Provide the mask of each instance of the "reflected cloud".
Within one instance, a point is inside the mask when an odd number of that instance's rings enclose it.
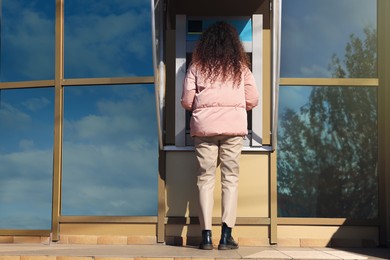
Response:
[[[0,175],[3,185],[7,178],[14,179],[18,179],[22,177],[27,182],[32,180],[36,180],[45,179],[49,177],[51,181],[52,157],[52,150],[44,150],[34,149],[36,150],[17,152],[5,154],[0,154],[0,171],[2,174]]]
[[[29,150],[33,149],[35,145],[33,140],[22,139],[19,143],[19,148],[20,146],[21,150]]]
[[[281,86],[279,90],[279,105],[280,107],[278,111],[281,116],[284,113],[286,109],[291,109],[296,112],[302,107],[306,104],[308,103],[309,97],[312,90],[311,87],[305,86],[297,86],[291,87],[285,86]]]
[[[70,95],[76,92],[77,100],[70,98],[65,100],[65,119],[64,123],[65,135],[65,140],[71,140],[79,142],[91,142],[99,144],[108,142],[111,143],[124,144],[123,140],[134,139],[148,140],[157,138],[156,134],[155,107],[154,93],[149,91],[146,86],[136,86],[132,87],[122,86],[121,90],[115,87],[109,87],[105,90],[99,89],[98,92],[103,91],[99,94],[92,95],[90,90],[94,90],[94,87],[89,88],[84,91],[79,88],[73,93],[73,86]],[[78,99],[85,99],[85,95],[90,95],[90,99],[91,103],[84,103],[84,105],[78,103]],[[79,109],[72,110],[74,107],[78,107]],[[109,97],[104,95],[114,95]]]
[[[156,187],[157,177],[157,170],[155,165],[156,157],[153,147],[148,147],[144,142],[141,145],[128,142],[122,148],[117,146],[103,145],[81,145],[65,143],[66,150],[63,150],[67,160],[64,165],[63,214],[68,215],[156,215],[157,209],[157,191]]]
[[[27,124],[31,122],[31,117],[26,113],[9,104],[5,102],[2,102],[0,108],[0,115],[1,129],[5,130],[10,129],[21,129],[25,128]]]
[[[29,229],[50,229],[51,223],[51,208],[52,196],[51,192],[52,172],[52,150],[33,150],[7,154],[0,154],[0,204],[2,208],[8,210],[0,210],[0,229],[24,228]]]
[[[132,87],[121,86],[122,91],[118,87],[111,88],[109,93],[99,87],[92,87],[83,93],[76,91],[74,98],[83,98],[87,92],[93,96],[91,90],[97,91],[101,95],[96,95],[87,106],[79,109],[87,109],[85,116],[72,118],[71,111],[65,122],[63,152],[64,156],[63,171],[63,215],[157,215],[157,137],[154,107],[154,95],[146,86]],[[71,97],[65,101],[65,108],[70,107]]]
[[[363,28],[367,26],[376,26],[376,0],[345,0],[341,1],[337,0],[318,1],[306,0],[285,0],[283,4],[282,39],[281,77],[331,77],[330,73],[327,68],[331,57],[334,53],[340,56],[343,52],[350,35],[354,34],[360,38],[363,34]]]
[[[0,134],[1,138],[0,145],[0,229],[50,229],[51,223],[52,192],[53,160],[53,110],[48,104],[53,103],[53,89],[47,88],[8,90],[2,91],[2,101],[0,107]]]
[[[116,214],[123,215],[157,215],[157,134],[153,86],[131,87],[131,91],[126,92],[116,87],[104,87],[117,97],[111,98],[102,93],[92,97],[84,91],[72,86],[65,93],[80,97],[76,102],[66,103],[66,117],[64,121],[64,173],[63,208],[65,214],[96,215]],[[0,106],[0,130],[3,135],[0,145],[0,206],[8,211],[0,211],[0,228],[50,229],[53,156],[53,109],[49,106],[54,103],[52,90],[44,97],[29,97],[29,90],[22,89],[12,93],[10,100],[2,100]],[[109,77],[153,74],[150,23],[150,2],[146,0],[116,0],[108,1],[87,0],[80,2],[65,1],[65,73],[67,77]],[[54,79],[54,23],[55,1],[2,0],[1,81],[16,81]]]
[[[65,7],[65,75],[70,78],[87,77],[102,77],[141,76],[153,74],[152,65],[150,15],[150,2],[146,0],[122,1],[100,1],[66,2]],[[41,79],[54,79],[54,54],[55,26],[54,22],[55,6],[55,1],[2,0],[2,30],[1,67],[1,81],[41,80]]]
[[[65,54],[67,58],[65,61],[65,73],[67,77],[92,77],[146,75],[152,75],[151,31],[150,26],[150,7],[148,1],[139,1],[130,5],[122,2],[118,3],[122,5],[120,9],[112,12],[107,12],[107,9],[115,9],[115,3],[111,3],[107,4],[107,1],[94,1],[90,7],[86,7],[87,11],[80,12],[75,10],[80,8],[80,3],[75,4],[69,3],[65,5]],[[100,10],[103,5],[105,10]],[[81,3],[81,8],[85,5]]]
[[[38,97],[40,98],[32,98],[22,102],[23,103],[21,104],[29,110],[34,112],[45,108],[46,107],[51,103],[48,98],[42,97]]]
[[[309,78],[313,78],[318,77],[323,78],[327,78],[331,77],[331,75],[330,71],[326,68],[316,65],[311,65],[310,67],[302,66],[300,70],[302,77]]]
[[[41,79],[50,79],[54,78],[54,3],[50,4],[41,2],[39,6],[30,1],[16,0],[4,0],[2,3],[2,35],[1,58],[1,81],[8,81],[34,80]],[[50,6],[53,8],[44,12],[45,8],[40,8],[41,4],[43,6]]]

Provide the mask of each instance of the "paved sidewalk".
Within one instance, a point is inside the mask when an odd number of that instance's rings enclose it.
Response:
[[[53,244],[49,245],[37,244],[0,244],[0,260],[73,260],[124,260],[161,259],[166,260],[191,259],[298,259],[390,259],[390,249],[380,248],[356,248],[346,249],[324,248],[297,248],[265,247],[242,247],[237,250],[219,251],[221,250],[202,250],[192,247],[183,247],[163,245],[85,245]]]

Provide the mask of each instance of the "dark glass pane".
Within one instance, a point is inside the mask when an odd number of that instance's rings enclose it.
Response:
[[[62,215],[157,215],[158,143],[154,90],[154,85],[123,85],[121,86],[79,86],[65,88],[64,103],[64,119],[62,210]]]
[[[55,1],[39,0],[34,1],[28,0],[2,0],[0,3],[1,16],[0,41],[1,54],[0,52],[0,81],[18,81],[39,80],[54,79],[54,53],[55,31]]]
[[[0,229],[50,229],[51,225],[53,160],[54,92],[54,88],[43,88],[39,89],[0,90],[0,193]]]
[[[372,219],[378,217],[378,193],[377,164],[377,88],[368,87],[286,87],[280,88],[281,103],[279,119],[278,148],[278,217],[338,217],[360,219]]]
[[[328,0],[324,1],[302,0],[284,0],[282,8],[282,35],[281,64],[281,77],[313,78],[327,78],[332,77],[345,78],[368,78],[377,77],[376,56],[377,56],[376,35],[377,5],[375,0]],[[343,62],[348,59],[348,64]]]
[[[152,51],[151,16],[150,7],[150,0],[120,1],[94,0],[86,0],[82,1],[65,1],[65,78],[102,77],[117,77],[140,76],[153,76]]]

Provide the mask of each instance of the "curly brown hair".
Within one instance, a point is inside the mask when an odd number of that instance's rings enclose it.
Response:
[[[239,85],[241,81],[241,75],[242,67],[245,66],[250,67],[250,61],[244,50],[243,46],[239,38],[239,36],[235,28],[226,22],[217,22],[208,28],[202,35],[192,55],[192,64],[199,66],[200,72],[213,83],[219,76],[223,80],[232,79],[235,85]]]

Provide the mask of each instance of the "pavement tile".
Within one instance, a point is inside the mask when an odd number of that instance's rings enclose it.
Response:
[[[0,243],[13,243],[13,236],[0,236]]]
[[[20,256],[20,260],[56,260],[56,256],[45,256],[39,255],[41,256]]]
[[[254,259],[292,259],[292,257],[282,252],[280,252],[276,250],[265,250],[249,255],[245,256],[245,259],[249,258]]]
[[[24,243],[22,244],[31,243],[37,243],[37,244],[41,243],[41,239],[40,237],[30,236],[15,236],[13,242],[16,243]]]
[[[0,260],[20,260],[20,256],[0,256]]]
[[[285,254],[293,259],[340,259],[340,258],[330,254],[323,252],[315,250],[278,250],[281,252]]]
[[[136,260],[174,260],[174,258],[164,257],[155,257],[149,258],[141,257],[137,258],[139,257],[133,259]]]
[[[134,258],[132,257],[116,257],[100,256],[102,257],[98,256],[93,259],[95,260],[134,260]]]
[[[363,256],[356,254],[351,253],[342,251],[326,251],[327,253],[338,257],[342,259],[348,260],[355,259],[359,260],[360,259],[368,259],[368,257]]]
[[[91,257],[87,257],[71,256],[57,256],[57,260],[93,260],[93,259],[92,255]]]
[[[71,244],[79,244],[92,245],[96,245],[98,240],[98,237],[96,236],[92,236],[82,235],[78,236],[74,235],[76,236],[68,236],[68,243]]]
[[[127,236],[99,236],[97,239],[97,244],[106,245],[126,245],[128,241],[128,240]]]

